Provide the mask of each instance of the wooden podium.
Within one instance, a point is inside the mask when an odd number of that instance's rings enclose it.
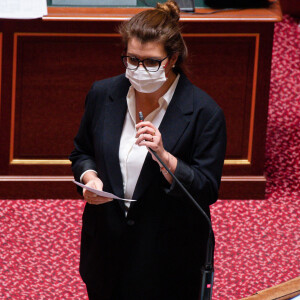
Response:
[[[298,277],[283,283],[275,286],[256,293],[257,294],[241,299],[242,300],[289,300],[299,295],[300,295],[300,277]]]
[[[121,22],[144,8],[70,8],[49,7],[47,16],[37,20],[0,20],[0,76],[1,80],[0,111],[0,199],[21,198],[78,198],[75,187],[71,182],[72,176],[68,156],[73,147],[73,141],[83,112],[85,95],[94,81],[113,76],[124,72],[120,57],[122,50],[121,41],[116,29]],[[212,10],[207,8],[197,8],[195,14],[182,13],[183,35],[189,49],[189,59],[187,63],[188,75],[192,82],[210,94],[224,110],[227,122],[228,134],[228,144],[220,194],[221,199],[264,199],[266,179],[264,175],[264,151],[266,130],[274,23],[281,20],[281,12],[278,2],[268,8],[231,11],[208,15],[201,15]]]

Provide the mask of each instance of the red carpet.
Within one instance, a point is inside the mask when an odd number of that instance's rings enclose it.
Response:
[[[300,201],[299,188],[300,168],[299,164],[300,142],[300,61],[299,41],[300,31],[296,20],[286,16],[283,22],[276,25],[274,45],[266,152],[267,200],[263,201],[252,200],[246,201],[219,201],[212,206],[213,225],[216,235],[215,274],[214,300],[239,299],[266,288],[299,276],[300,265],[299,261],[300,253],[299,213]],[[80,229],[81,225],[81,218],[84,202],[75,200],[0,200],[0,299],[87,299],[85,289],[78,273]]]

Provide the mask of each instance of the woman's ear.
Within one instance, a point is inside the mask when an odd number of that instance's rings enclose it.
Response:
[[[177,60],[179,55],[178,53],[174,53],[170,59],[170,64],[172,67],[175,66]]]

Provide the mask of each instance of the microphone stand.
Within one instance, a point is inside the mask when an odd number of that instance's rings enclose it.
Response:
[[[211,221],[205,212],[197,202],[181,183],[177,178],[170,170],[157,154],[155,151],[148,147],[148,149],[156,158],[163,166],[176,182],[182,190],[188,197],[193,203],[200,212],[205,218],[209,226],[209,231],[207,243],[206,248],[206,254],[205,263],[201,270],[202,275],[201,288],[199,298],[199,300],[212,300],[212,292],[214,275],[213,258],[213,243],[214,239]],[[142,122],[144,119],[142,112],[139,112],[139,117]]]

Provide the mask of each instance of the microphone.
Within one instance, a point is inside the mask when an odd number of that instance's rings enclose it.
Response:
[[[173,173],[169,169],[166,165],[157,154],[156,152],[149,147],[147,147],[148,149],[156,158],[163,166],[176,182],[182,190],[188,197],[204,217],[209,225],[209,233],[206,248],[206,254],[205,263],[201,270],[202,275],[201,288],[201,292],[199,296],[199,300],[211,300],[212,298],[213,281],[214,277],[213,256],[213,245],[214,239],[211,221],[205,212],[197,202],[181,183]],[[144,118],[142,112],[139,112],[139,117],[140,121],[144,121]]]
[[[139,115],[139,117],[140,121],[144,121],[144,117],[142,112],[140,110]]]

